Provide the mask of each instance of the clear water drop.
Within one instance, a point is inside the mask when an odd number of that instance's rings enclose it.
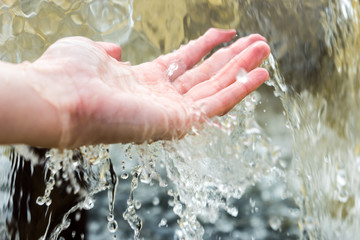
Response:
[[[168,225],[167,224],[167,220],[164,218],[162,218],[158,225],[158,227],[167,227]]]
[[[141,203],[139,200],[135,200],[134,204],[136,209],[140,209],[142,204]]]
[[[154,206],[155,206],[159,205],[160,201],[161,200],[157,197],[154,197],[152,202]]]
[[[83,208],[87,210],[89,210],[93,208],[94,206],[94,202],[92,198],[90,197],[86,197],[86,198],[83,203]]]
[[[174,207],[173,208],[174,213],[178,215],[179,216],[181,216],[183,208],[181,203],[176,203]]]
[[[36,203],[41,206],[45,204],[46,200],[47,199],[41,196],[40,196],[36,199]]]
[[[338,200],[343,203],[347,202],[349,198],[349,194],[347,190],[342,188],[338,190]]]
[[[121,176],[121,178],[125,180],[128,179],[129,175],[128,173],[122,173]]]
[[[340,187],[342,187],[346,185],[347,181],[347,175],[345,170],[343,169],[339,169],[337,172],[336,178],[337,184]]]
[[[248,81],[248,77],[247,73],[244,69],[240,69],[240,70],[236,76],[236,80],[241,83],[244,84],[246,84]]]
[[[109,221],[107,226],[109,231],[109,232],[114,233],[116,232],[118,228],[118,224],[116,220],[111,220],[113,221]]]
[[[269,224],[271,228],[275,231],[278,231],[280,228],[282,223],[280,218],[275,216],[276,217],[271,217],[269,220]]]

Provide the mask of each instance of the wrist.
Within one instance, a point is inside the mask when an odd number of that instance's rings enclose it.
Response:
[[[53,147],[57,145],[61,134],[59,119],[56,109],[40,95],[34,86],[36,82],[41,81],[42,77],[32,68],[30,63],[26,62],[21,64],[0,63],[0,68],[3,75],[0,79],[1,90],[0,104],[2,104],[0,122],[2,126],[0,128],[2,133],[0,139],[0,144],[26,144],[34,146],[47,147]]]
[[[80,134],[78,134],[79,128],[81,125],[81,118],[82,114],[78,90],[73,76],[67,72],[62,61],[57,62],[52,60],[48,61],[41,59],[29,64],[24,63],[24,67],[32,77],[28,79],[28,83],[37,94],[42,99],[50,106],[55,114],[51,114],[56,117],[56,124],[52,124],[55,129],[56,127],[56,139],[55,144],[51,147],[64,148],[72,148],[78,146],[77,139]]]

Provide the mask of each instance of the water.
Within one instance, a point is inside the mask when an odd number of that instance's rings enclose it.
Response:
[[[69,231],[68,239],[130,239],[138,237],[149,239],[356,239],[359,234],[359,185],[360,153],[359,99],[360,5],[357,0],[281,1],[277,0],[259,1],[243,0],[151,1],[151,5],[145,0],[94,1],[25,1],[0,0],[0,58],[5,61],[18,62],[35,59],[53,42],[62,36],[83,35],[93,39],[123,43],[123,58],[135,64],[152,59],[162,53],[169,52],[206,31],[210,27],[236,28],[240,36],[254,32],[262,33],[268,39],[273,54],[264,65],[270,70],[271,79],[255,93],[248,97],[226,116],[208,121],[203,128],[194,128],[183,140],[140,145],[88,146],[75,151],[33,150],[23,146],[2,149],[0,161],[4,167],[1,171],[0,230],[1,239],[7,239],[8,234],[15,236],[52,236],[56,239],[62,230]],[[43,216],[44,226],[33,234],[26,224],[40,221],[36,215]],[[166,73],[171,81],[181,63],[175,63]],[[246,75],[239,73],[239,81],[246,79]],[[25,161],[20,156],[26,156],[31,161]],[[39,186],[30,193],[31,186]],[[61,205],[55,196],[61,196]]]

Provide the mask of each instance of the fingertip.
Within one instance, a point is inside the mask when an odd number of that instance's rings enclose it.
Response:
[[[230,41],[236,34],[236,30],[234,29],[223,29],[215,28],[211,28],[206,31],[206,33],[202,36],[211,37],[220,37],[224,39],[221,41]]]
[[[121,47],[116,44],[107,42],[97,42],[106,52],[108,54],[113,58],[119,61],[121,61],[121,56],[122,52]]]
[[[262,41],[258,41],[253,44],[253,47],[256,55],[261,56],[262,60],[265,60],[270,54],[270,48],[268,44]]]
[[[261,35],[256,33],[254,34],[250,34],[247,38],[250,40],[248,41],[254,42],[258,41],[262,41],[266,43],[267,43],[267,39]]]
[[[255,75],[260,76],[267,79],[269,78],[269,74],[267,70],[268,69],[263,68],[259,68],[261,67],[257,68],[251,71],[249,74],[255,74],[253,75],[257,74]]]
[[[253,83],[251,89],[250,87],[250,92],[253,91],[266,81],[269,79],[269,74],[267,70],[263,68],[257,68],[248,73],[248,78],[251,79],[252,79]]]

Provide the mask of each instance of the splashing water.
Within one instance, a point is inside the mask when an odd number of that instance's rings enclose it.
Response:
[[[96,40],[106,40],[119,43],[128,42],[123,48],[123,53],[134,63],[150,60],[161,53],[171,51],[181,44],[197,36],[211,26],[237,28],[239,35],[257,31],[267,37],[273,53],[263,65],[269,72],[271,77],[267,84],[283,105],[273,111],[261,108],[270,100],[268,87],[247,97],[227,115],[207,121],[204,126],[193,128],[183,140],[140,145],[88,146],[73,150],[35,150],[23,146],[5,147],[1,149],[0,196],[0,238],[21,237],[27,224],[37,221],[36,215],[30,210],[17,214],[20,208],[44,210],[46,227],[40,231],[42,239],[62,239],[62,234],[84,216],[78,214],[80,210],[95,211],[101,198],[94,195],[107,189],[108,199],[103,219],[107,222],[107,230],[113,238],[141,238],[142,234],[157,239],[161,238],[148,235],[147,225],[153,220],[155,228],[172,232],[163,239],[190,239],[264,239],[271,236],[275,239],[356,239],[359,233],[360,135],[359,115],[360,91],[360,4],[357,0],[303,1],[215,1],[211,0],[181,1],[171,4],[153,0],[151,9],[145,0],[125,1],[50,1],[0,1],[0,51],[2,60],[17,62],[36,59],[52,42],[61,37],[71,35],[84,35]],[[55,221],[58,191],[63,188],[64,195],[73,198],[73,203],[61,209],[60,219]],[[275,127],[275,132],[282,132],[281,127],[290,129],[293,141],[292,156],[284,157],[285,148],[292,148],[284,143],[285,133],[277,137],[270,128]],[[174,62],[166,74],[170,81],[176,76],[180,63]],[[278,109],[288,119],[283,127],[275,124]],[[299,224],[295,234],[285,228],[298,220]],[[284,199],[293,199],[300,209],[285,204]],[[242,228],[238,219],[245,219],[252,227]],[[84,233],[72,232],[72,238],[85,239]],[[122,224],[125,220],[133,232],[127,234]],[[154,11],[162,12],[164,19],[155,19]],[[246,75],[240,72],[237,81],[246,81]],[[260,116],[271,116],[259,120],[257,109],[263,110]],[[29,184],[24,184],[27,171],[30,175]],[[27,194],[33,183],[39,188]],[[116,213],[121,208],[124,221]],[[107,238],[95,234],[91,239]],[[279,181],[287,183],[288,189],[284,188]],[[96,216],[96,224],[100,225],[100,217]],[[172,212],[161,209],[170,206]],[[276,201],[276,209],[269,206]],[[121,204],[116,198],[125,199]],[[37,174],[41,181],[35,182]],[[110,150],[114,153],[110,161]],[[22,161],[22,157],[32,161]],[[18,227],[12,227],[15,221]]]

